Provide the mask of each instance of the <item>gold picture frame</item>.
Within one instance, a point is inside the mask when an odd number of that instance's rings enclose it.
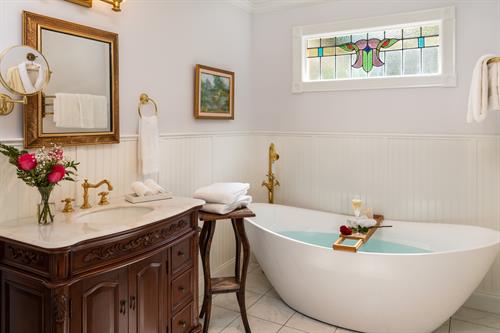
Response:
[[[235,76],[234,72],[197,64],[195,72],[195,100],[194,115],[196,119],[213,119],[234,120],[234,103]]]
[[[93,7],[92,6],[93,0],[64,0],[68,2],[69,2],[82,6],[89,8]]]

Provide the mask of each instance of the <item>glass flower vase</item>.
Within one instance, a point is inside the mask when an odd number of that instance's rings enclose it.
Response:
[[[50,196],[52,192],[54,186],[50,186],[46,187],[39,187],[38,190],[41,196],[41,200],[38,206],[38,213],[37,211],[38,223],[41,225],[45,225],[53,223],[54,219],[55,203],[50,203]]]

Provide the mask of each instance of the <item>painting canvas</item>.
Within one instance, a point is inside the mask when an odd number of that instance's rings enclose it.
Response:
[[[199,119],[234,119],[234,73],[228,71],[200,65],[196,65],[195,113],[195,117]]]

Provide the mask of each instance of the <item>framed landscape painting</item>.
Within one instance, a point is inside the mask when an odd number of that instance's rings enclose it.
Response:
[[[235,74],[232,72],[201,65],[196,65],[195,94],[195,118],[200,119],[234,119],[234,82]]]

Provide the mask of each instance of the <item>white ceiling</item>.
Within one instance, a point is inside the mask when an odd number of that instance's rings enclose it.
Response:
[[[289,7],[293,7],[310,5],[314,5],[320,3],[330,2],[336,0],[233,0],[232,2],[237,5],[248,10],[255,12],[259,12],[272,11],[281,9]]]

